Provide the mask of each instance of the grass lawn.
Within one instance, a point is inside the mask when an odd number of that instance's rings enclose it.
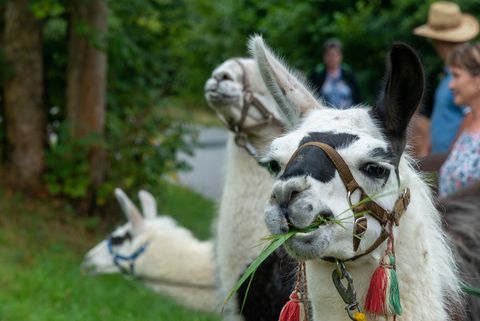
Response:
[[[104,321],[113,320],[125,321],[134,320],[167,320],[178,321],[187,320],[210,321],[219,320],[219,317],[189,310],[178,305],[171,300],[149,290],[136,281],[126,279],[120,275],[106,275],[91,277],[82,273],[80,267],[83,256],[87,250],[107,235],[114,226],[92,228],[91,220],[77,217],[60,202],[47,199],[43,201],[30,199],[21,195],[9,193],[0,187],[0,321],[21,321],[100,320]],[[180,223],[192,229],[195,234],[202,238],[207,238],[210,234],[210,224],[214,211],[214,204],[185,188],[169,185],[157,193],[160,212],[173,214]],[[119,211],[117,223],[124,223],[123,215]]]

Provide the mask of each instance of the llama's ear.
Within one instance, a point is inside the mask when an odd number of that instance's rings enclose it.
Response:
[[[405,147],[408,123],[420,104],[422,100],[424,89],[424,76],[422,63],[414,50],[406,44],[402,43],[395,43],[391,49],[387,56],[387,68],[383,93],[378,103],[372,110],[373,116],[379,121],[383,128],[385,134],[390,141],[393,150],[399,159]]]
[[[289,128],[295,127],[299,122],[300,117],[305,113],[313,109],[322,107],[319,103],[307,88],[300,74],[293,72],[274,55],[264,42],[261,36],[257,36],[250,37],[249,44],[249,48],[251,53],[257,62],[262,77],[268,88],[278,105],[279,111]]]
[[[120,188],[116,188],[115,191],[115,195],[123,211],[127,218],[131,223],[134,229],[140,227],[143,223],[143,218],[140,213],[138,209],[131,201],[128,197]]]
[[[140,190],[138,195],[140,200],[143,212],[144,217],[147,219],[154,219],[157,215],[157,208],[156,201],[152,194],[147,191],[143,190]]]

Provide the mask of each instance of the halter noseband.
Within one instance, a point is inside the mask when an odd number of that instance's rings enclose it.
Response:
[[[109,252],[113,257],[113,262],[119,269],[123,274],[130,275],[134,276],[135,272],[135,262],[138,257],[143,253],[144,253],[149,243],[148,242],[143,245],[131,254],[127,256],[119,254],[114,251],[114,247],[113,245],[112,238],[108,238],[107,243],[108,248]],[[121,263],[123,261],[129,263],[128,268],[124,267]]]
[[[220,119],[235,135],[235,142],[237,146],[246,150],[249,155],[257,159],[258,154],[255,148],[251,142],[248,135],[257,130],[269,126],[273,124],[281,128],[283,127],[282,122],[275,117],[256,96],[250,87],[246,76],[247,72],[242,62],[238,59],[233,59],[240,67],[243,73],[243,77],[242,81],[243,85],[243,107],[241,111],[241,115],[239,121],[235,123],[226,121],[222,116]],[[245,126],[245,122],[248,114],[249,109],[252,105],[262,115],[263,121],[257,124],[250,126]]]
[[[355,252],[358,250],[362,236],[364,235],[367,229],[367,220],[365,216],[366,213],[370,215],[380,223],[382,229],[381,233],[374,243],[364,252],[342,261],[353,261],[361,257],[370,253],[374,250],[388,238],[389,232],[386,227],[389,222],[398,226],[400,218],[404,213],[410,201],[410,192],[407,187],[396,200],[393,210],[389,211],[385,209],[368,196],[363,189],[354,178],[348,166],[342,157],[334,148],[327,144],[319,142],[309,142],[300,146],[291,157],[285,168],[286,169],[299,153],[301,149],[311,146],[319,148],[325,152],[337,170],[341,179],[347,190],[347,199],[354,214],[354,222],[353,247]],[[360,202],[356,204],[352,204],[351,197],[356,191],[360,191]],[[323,257],[322,259],[333,262],[339,259],[332,257]]]

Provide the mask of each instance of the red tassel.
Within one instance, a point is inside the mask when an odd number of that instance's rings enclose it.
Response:
[[[387,287],[388,277],[386,273],[386,269],[382,266],[379,266],[374,272],[371,279],[370,284],[366,298],[365,305],[365,310],[373,314],[384,314],[388,311],[385,311],[386,304]]]
[[[290,300],[285,304],[280,313],[279,321],[306,321],[306,313],[304,305],[301,300],[301,296],[297,291],[293,291],[290,296]]]

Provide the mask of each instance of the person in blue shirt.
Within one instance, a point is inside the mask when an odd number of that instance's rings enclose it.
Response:
[[[358,86],[354,75],[352,71],[342,64],[343,58],[342,44],[337,38],[331,38],[324,43],[323,58],[324,65],[317,67],[310,77],[310,81],[320,92],[320,98],[329,106],[342,109],[350,107],[360,103],[361,98]]]
[[[413,124],[413,138],[415,155],[421,157],[431,154],[448,153],[457,135],[465,114],[469,110],[463,106],[459,106],[454,103],[453,95],[448,85],[452,78],[451,73],[448,67],[444,67],[443,76],[438,84],[434,93],[432,109],[421,108]],[[458,46],[474,38],[479,33],[479,23],[472,15],[462,13],[458,5],[452,2],[440,1],[432,4],[429,10],[427,23],[414,29],[413,33],[430,39],[435,50],[446,66],[450,53]]]

